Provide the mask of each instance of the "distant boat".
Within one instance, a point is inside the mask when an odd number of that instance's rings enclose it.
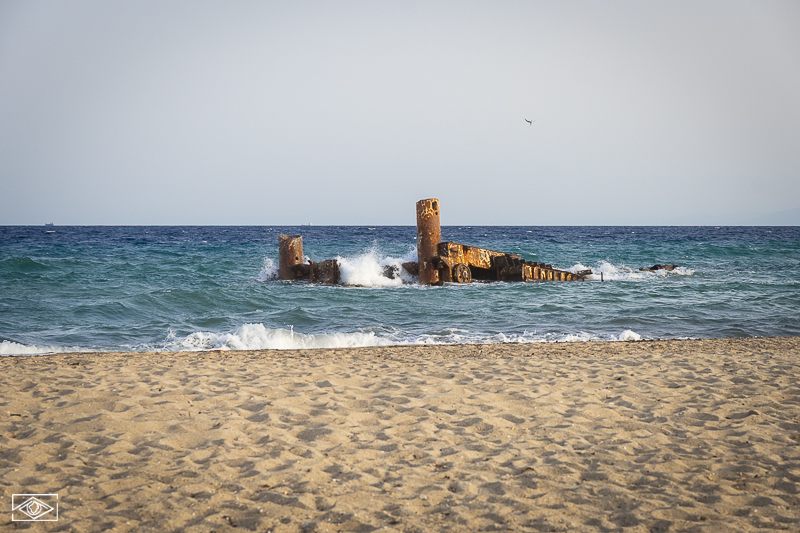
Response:
[[[54,225],[54,223],[50,222],[52,223],[46,223],[45,226],[48,227],[53,227]]]

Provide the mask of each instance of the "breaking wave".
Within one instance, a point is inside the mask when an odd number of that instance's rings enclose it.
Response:
[[[169,350],[187,350],[192,351],[215,350],[249,350],[274,349],[344,348],[387,345],[393,344],[390,339],[380,338],[371,332],[363,333],[348,333],[306,334],[293,332],[293,328],[285,329],[270,329],[261,324],[245,324],[232,333],[225,333],[195,332],[182,339],[173,341],[165,347]]]
[[[588,267],[580,263],[574,265],[565,270],[574,273],[584,270],[592,269],[593,274],[586,277],[587,280],[594,281],[601,281],[601,272],[603,281],[640,281],[673,276],[694,276],[695,270],[685,267],[678,267],[671,271],[664,270],[648,271],[641,271],[637,268],[633,268],[622,265],[618,266],[605,261],[600,261],[595,267]]]
[[[642,341],[642,336],[630,330],[626,330],[617,335],[601,335],[585,333],[549,333],[541,334],[525,332],[521,334],[481,333],[455,328],[451,328],[415,335],[394,330],[381,332],[367,331],[344,333],[328,333],[308,334],[295,332],[293,328],[282,328],[270,329],[261,324],[244,324],[232,333],[194,332],[183,338],[176,338],[170,333],[162,346],[141,345],[136,347],[126,346],[101,351],[165,351],[258,350],[324,349],[382,346],[524,343],[607,341]],[[75,347],[41,346],[26,345],[4,340],[0,345],[0,356],[40,355],[57,353],[94,352],[100,350]]]
[[[0,343],[0,356],[19,355],[40,355],[56,353],[86,352],[90,350],[84,348],[76,347],[45,346],[27,345],[5,340]]]
[[[354,256],[339,256],[335,258],[339,265],[341,276],[341,284],[347,286],[370,287],[394,287],[417,282],[417,277],[410,274],[401,266],[403,262],[417,262],[416,248],[412,248],[404,255],[400,257],[381,255],[376,247],[360,255]],[[258,281],[272,281],[278,279],[279,270],[272,258],[266,257],[263,260],[262,268],[257,277]],[[385,274],[387,270],[393,272],[393,277],[387,277]],[[303,261],[308,263],[309,257],[305,256]]]
[[[369,287],[388,287],[399,286],[403,284],[416,283],[417,279],[402,268],[402,262],[417,262],[417,253],[414,247],[402,257],[381,256],[376,248],[354,257],[337,257],[341,273],[342,285]],[[395,274],[394,279],[385,276],[383,271],[387,268],[393,270]]]
[[[262,268],[257,278],[260,281],[270,281],[278,279],[279,270],[272,259],[268,257],[264,257]]]
[[[308,334],[296,332],[292,329],[270,329],[261,324],[245,324],[232,333],[195,332],[182,339],[175,339],[166,345],[165,350],[184,350],[193,351],[216,350],[237,350],[339,348],[403,345],[499,344],[504,343],[569,342],[602,341],[642,341],[642,336],[630,330],[626,330],[617,335],[601,335],[585,333],[565,334],[550,333],[542,334],[524,332],[520,334],[488,334],[453,328],[416,335],[404,333],[396,330],[380,332],[368,331],[345,333],[330,333]]]

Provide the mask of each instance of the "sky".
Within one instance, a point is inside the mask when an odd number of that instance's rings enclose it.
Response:
[[[440,198],[442,225],[720,225],[786,223],[800,225],[800,1],[558,1],[486,2],[74,1],[0,0],[0,224],[118,225],[414,225],[417,199]]]

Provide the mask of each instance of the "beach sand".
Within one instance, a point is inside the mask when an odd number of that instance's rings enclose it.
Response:
[[[800,338],[389,347],[319,350],[55,355],[0,358],[0,531],[271,531],[276,532],[375,531],[622,531],[626,532],[800,530]],[[58,493],[59,522],[11,522],[11,498],[14,493]]]

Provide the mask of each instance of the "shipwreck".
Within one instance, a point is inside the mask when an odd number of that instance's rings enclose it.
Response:
[[[576,273],[553,268],[550,264],[524,260],[520,255],[496,251],[448,241],[441,241],[440,204],[438,199],[433,198],[418,201],[416,205],[417,231],[417,251],[418,261],[403,263],[402,268],[419,279],[421,285],[441,285],[445,283],[469,283],[473,281],[538,282],[553,281],[582,281],[592,274],[592,270],[584,270]],[[302,235],[279,235],[279,280],[305,280],[311,282],[338,284],[341,280],[339,265],[334,258],[319,263],[311,261],[304,263]],[[383,274],[394,279],[399,273],[395,267],[385,267]]]

